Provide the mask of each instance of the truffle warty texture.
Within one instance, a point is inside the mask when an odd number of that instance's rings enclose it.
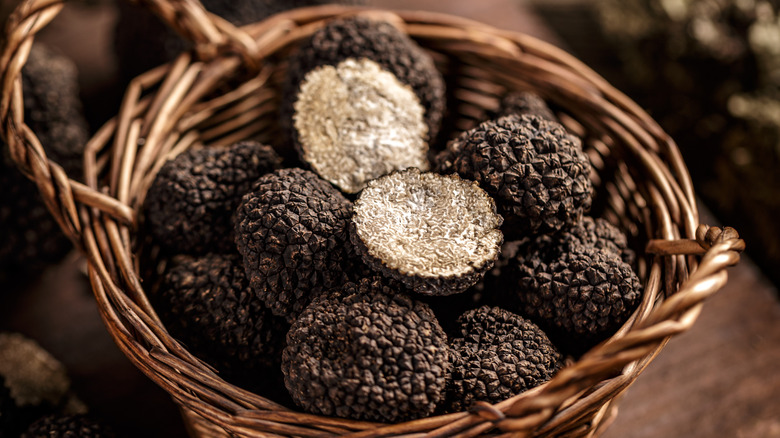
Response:
[[[310,171],[292,168],[279,170],[260,178],[243,199],[236,213],[235,238],[239,253],[243,256],[246,273],[255,292],[274,313],[292,322],[315,296],[326,290],[343,284],[355,263],[354,251],[348,241],[348,228],[353,206],[339,191]]]
[[[263,380],[262,375],[273,367],[278,367],[285,336],[289,326],[284,319],[274,316],[251,289],[239,254],[209,254],[196,257],[176,257],[167,269],[157,290],[152,296],[152,300],[166,327],[174,337],[184,342],[193,353],[216,368],[228,378],[239,382],[252,384]]]
[[[500,228],[503,219],[496,213],[495,203],[475,182],[464,180],[455,175],[444,176],[412,168],[393,173],[369,182],[355,203],[350,232],[350,237],[358,252],[369,267],[391,278],[401,281],[416,292],[428,295],[449,295],[461,292],[476,283],[493,264],[498,256],[503,238]]]
[[[589,178],[591,170],[590,162],[581,149],[580,140],[568,134],[560,124],[531,115],[512,115],[485,122],[461,135],[448,144],[448,148],[437,156],[436,170],[441,173],[457,173],[463,178],[475,180],[495,199],[499,211],[505,219],[503,230],[509,239],[525,237],[529,234],[555,231],[577,222],[590,207],[592,186]]]
[[[81,180],[81,153],[88,137],[88,132],[79,97],[76,68],[72,61],[39,44],[35,44],[22,71],[25,122],[39,139],[49,159],[61,165],[70,178]],[[10,158],[8,148],[4,141],[0,140],[0,204],[0,227],[3,231],[0,241],[0,272],[18,273],[20,269],[35,270],[48,263],[57,262],[72,246],[44,204],[34,183],[26,178],[14,165]]]
[[[227,146],[189,149],[163,165],[149,189],[144,204],[149,231],[156,240],[175,253],[185,253],[200,254],[208,252],[235,252],[232,217],[243,196],[259,177],[280,167],[281,160],[271,147],[253,141],[246,141]]]
[[[561,355],[540,328],[518,315],[498,307],[483,306],[463,314],[458,320],[461,335],[451,340],[453,368],[447,387],[447,408],[453,412],[466,410],[476,401],[483,401],[493,404],[537,386],[549,380],[563,364]]]
[[[431,414],[443,397],[446,377],[449,371],[448,350],[446,337],[428,306],[411,298],[407,294],[383,285],[381,278],[373,278],[351,283],[316,298],[293,325],[288,335],[282,361],[285,383],[295,402],[308,412],[325,415],[372,421],[395,422],[424,417]]]
[[[540,240],[538,244],[532,243],[509,261],[509,284],[507,288],[507,305],[528,317],[544,328],[551,337],[577,354],[609,336],[626,321],[641,299],[642,285],[631,267],[622,259],[620,254],[606,247],[600,247],[591,243],[581,244],[568,233],[563,233],[559,239]]]

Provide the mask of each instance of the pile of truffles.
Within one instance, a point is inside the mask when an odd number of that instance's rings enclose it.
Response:
[[[607,337],[626,321],[640,300],[643,286],[631,267],[636,259],[623,232],[604,220],[585,216],[591,205],[591,167],[579,140],[564,128],[542,98],[531,93],[509,94],[493,118],[451,140],[437,155],[428,149],[445,119],[444,82],[428,54],[389,23],[354,17],[334,20],[314,33],[291,58],[279,120],[298,159],[284,162],[271,147],[253,142],[190,149],[162,166],[146,197],[142,221],[164,258],[150,294],[153,305],[171,334],[227,379],[282,403],[290,403],[309,413],[371,421],[396,422],[469,409],[477,401],[495,403],[547,382],[563,366],[567,356],[579,354]]]

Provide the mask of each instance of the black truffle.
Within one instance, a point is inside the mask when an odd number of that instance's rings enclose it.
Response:
[[[519,115],[535,115],[543,119],[555,122],[559,121],[547,104],[540,96],[535,93],[528,91],[522,91],[520,92],[511,92],[507,94],[502,98],[498,112],[498,117],[501,117],[514,114]]]
[[[495,203],[475,182],[462,180],[455,175],[444,176],[433,173],[421,173],[418,169],[413,168],[390,174],[369,182],[355,203],[350,230],[350,237],[358,252],[369,267],[387,276],[403,282],[416,292],[431,295],[449,295],[461,292],[476,283],[493,264],[498,256],[503,238],[500,228],[502,220],[495,210]]]
[[[363,420],[393,422],[423,417],[431,414],[444,395],[446,377],[449,371],[448,350],[446,337],[428,306],[384,285],[381,279],[375,278],[346,284],[342,288],[325,293],[312,302],[293,325],[288,335],[282,361],[286,385],[296,403],[308,412]]]
[[[299,90],[308,73],[320,66],[335,66],[348,59],[368,59],[378,64],[383,69],[393,74],[401,83],[409,85],[417,96],[424,110],[425,121],[428,127],[427,140],[431,141],[436,137],[445,107],[444,98],[444,83],[430,56],[407,36],[387,22],[372,20],[362,17],[350,17],[332,20],[300,46],[299,52],[292,58],[284,90],[285,97],[281,105],[281,123],[285,130],[291,133],[294,143],[298,143],[297,132],[293,127],[294,105],[299,95]]]
[[[579,139],[568,134],[560,124],[531,115],[511,115],[492,121],[484,122],[477,127],[464,133],[449,143],[448,148],[437,156],[437,171],[441,173],[458,173],[461,177],[477,181],[481,187],[494,197],[498,208],[505,220],[503,229],[508,238],[512,239],[534,233],[543,233],[557,230],[576,223],[590,207],[592,186],[589,178],[591,167],[587,157],[582,151]]]
[[[61,165],[70,178],[81,179],[81,153],[88,137],[88,132],[80,103],[76,68],[72,61],[39,44],[35,44],[22,71],[25,122],[38,137],[49,159]],[[0,140],[0,198],[0,229],[4,230],[0,245],[0,270],[17,275],[21,271],[27,272],[39,269],[46,264],[56,262],[71,248],[71,244],[61,231],[40,197],[37,186],[20,172],[11,160],[5,142]]]
[[[191,352],[213,366],[229,379],[261,389],[263,377],[271,367],[278,367],[285,336],[289,326],[284,320],[273,315],[251,289],[239,254],[209,254],[198,257],[176,257],[167,269],[153,298],[154,305],[169,332],[187,346]]]
[[[518,315],[498,307],[484,306],[464,313],[459,319],[461,335],[451,341],[453,367],[451,377],[447,385],[447,407],[453,412],[466,410],[476,401],[495,403],[547,382],[563,364],[561,355],[540,328]]]
[[[345,282],[356,261],[353,250],[348,243],[348,226],[353,206],[340,192],[311,172],[293,168],[279,170],[260,178],[243,199],[236,213],[236,244],[244,259],[244,265],[254,291],[274,313],[292,322],[314,296],[328,289],[339,286]]]
[[[566,347],[573,353],[581,353],[607,337],[626,321],[641,299],[642,285],[630,266],[621,259],[620,255],[591,245],[577,245],[572,239],[565,243],[533,245],[525,251],[519,251],[509,266],[509,286],[507,290],[507,305],[535,321],[562,347]]]
[[[243,196],[259,177],[280,167],[281,160],[271,147],[256,142],[246,141],[229,146],[190,149],[164,164],[150,187],[145,200],[145,208],[149,231],[156,240],[174,253],[184,253],[201,254],[207,252],[235,252],[232,217]]]
[[[112,438],[115,436],[112,430],[108,427],[85,415],[50,415],[39,419],[32,424],[21,436],[21,438]]]

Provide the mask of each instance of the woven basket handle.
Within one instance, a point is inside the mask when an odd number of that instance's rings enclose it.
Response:
[[[65,0],[25,0],[19,4],[9,18],[5,30],[5,39],[0,57],[1,86],[0,103],[0,134],[8,145],[10,154],[17,167],[30,179],[36,183],[44,202],[60,226],[72,241],[78,245],[81,237],[81,227],[76,206],[77,202],[95,208],[125,224],[132,225],[136,217],[130,207],[77,181],[70,179],[58,164],[49,160],[38,138],[25,123],[24,115],[21,71],[27,60],[36,34],[55,18],[64,6]],[[198,0],[140,0],[150,9],[184,37],[194,42],[197,55],[205,59],[228,53],[237,53],[243,58],[246,68],[257,68],[258,49],[254,39],[225,20],[206,11]]]

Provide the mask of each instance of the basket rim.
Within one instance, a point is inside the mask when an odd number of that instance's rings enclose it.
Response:
[[[278,434],[344,433],[353,436],[379,436],[423,432],[441,435],[464,433],[466,437],[489,429],[533,435],[565,432],[585,425],[583,436],[606,422],[615,408],[613,401],[635,380],[671,336],[687,331],[698,316],[702,302],[726,284],[726,267],[736,264],[744,244],[733,229],[710,228],[699,224],[692,182],[674,141],[641,108],[580,61],[560,49],[525,34],[498,29],[476,21],[441,13],[330,5],[296,9],[238,29],[198,9],[200,3],[147,0],[151,8],[165,18],[186,17],[180,30],[198,43],[195,52],[208,60],[199,62],[186,52],[173,62],[139,76],[129,86],[118,117],[104,125],[86,145],[84,184],[69,178],[58,164],[48,160],[36,136],[24,123],[20,75],[35,34],[60,12],[63,0],[25,0],[8,23],[8,37],[0,61],[3,67],[2,132],[17,166],[37,184],[45,202],[63,230],[88,258],[90,281],[104,321],[114,341],[135,366],[164,389],[184,408],[211,423],[242,436],[260,436],[262,431]],[[548,87],[548,97],[578,104],[569,123],[577,130],[579,122],[605,128],[611,135],[596,140],[608,148],[619,142],[643,168],[651,187],[645,207],[655,216],[657,228],[647,243],[646,253],[657,254],[642,281],[651,291],[627,324],[606,342],[594,348],[543,385],[492,406],[481,404],[471,411],[389,425],[329,418],[295,412],[221,380],[212,370],[169,336],[145,296],[132,246],[132,234],[138,214],[130,199],[161,160],[147,145],[156,144],[170,153],[184,149],[199,141],[183,132],[169,144],[167,135],[186,112],[213,83],[213,78],[246,66],[261,73],[244,91],[262,90],[272,73],[261,64],[265,58],[300,40],[327,19],[347,14],[366,14],[385,18],[414,38],[434,46],[452,47],[475,59],[489,58],[499,65],[522,64],[534,74],[560,78],[560,83],[533,76]],[[203,111],[218,111],[229,104],[213,102]],[[154,88],[158,90],[143,101],[142,91]],[[106,186],[98,176],[107,171],[111,175]],[[704,254],[700,261],[684,254]],[[144,146],[135,149],[143,136]],[[197,116],[188,120],[197,126]],[[589,114],[596,107],[601,113]]]

